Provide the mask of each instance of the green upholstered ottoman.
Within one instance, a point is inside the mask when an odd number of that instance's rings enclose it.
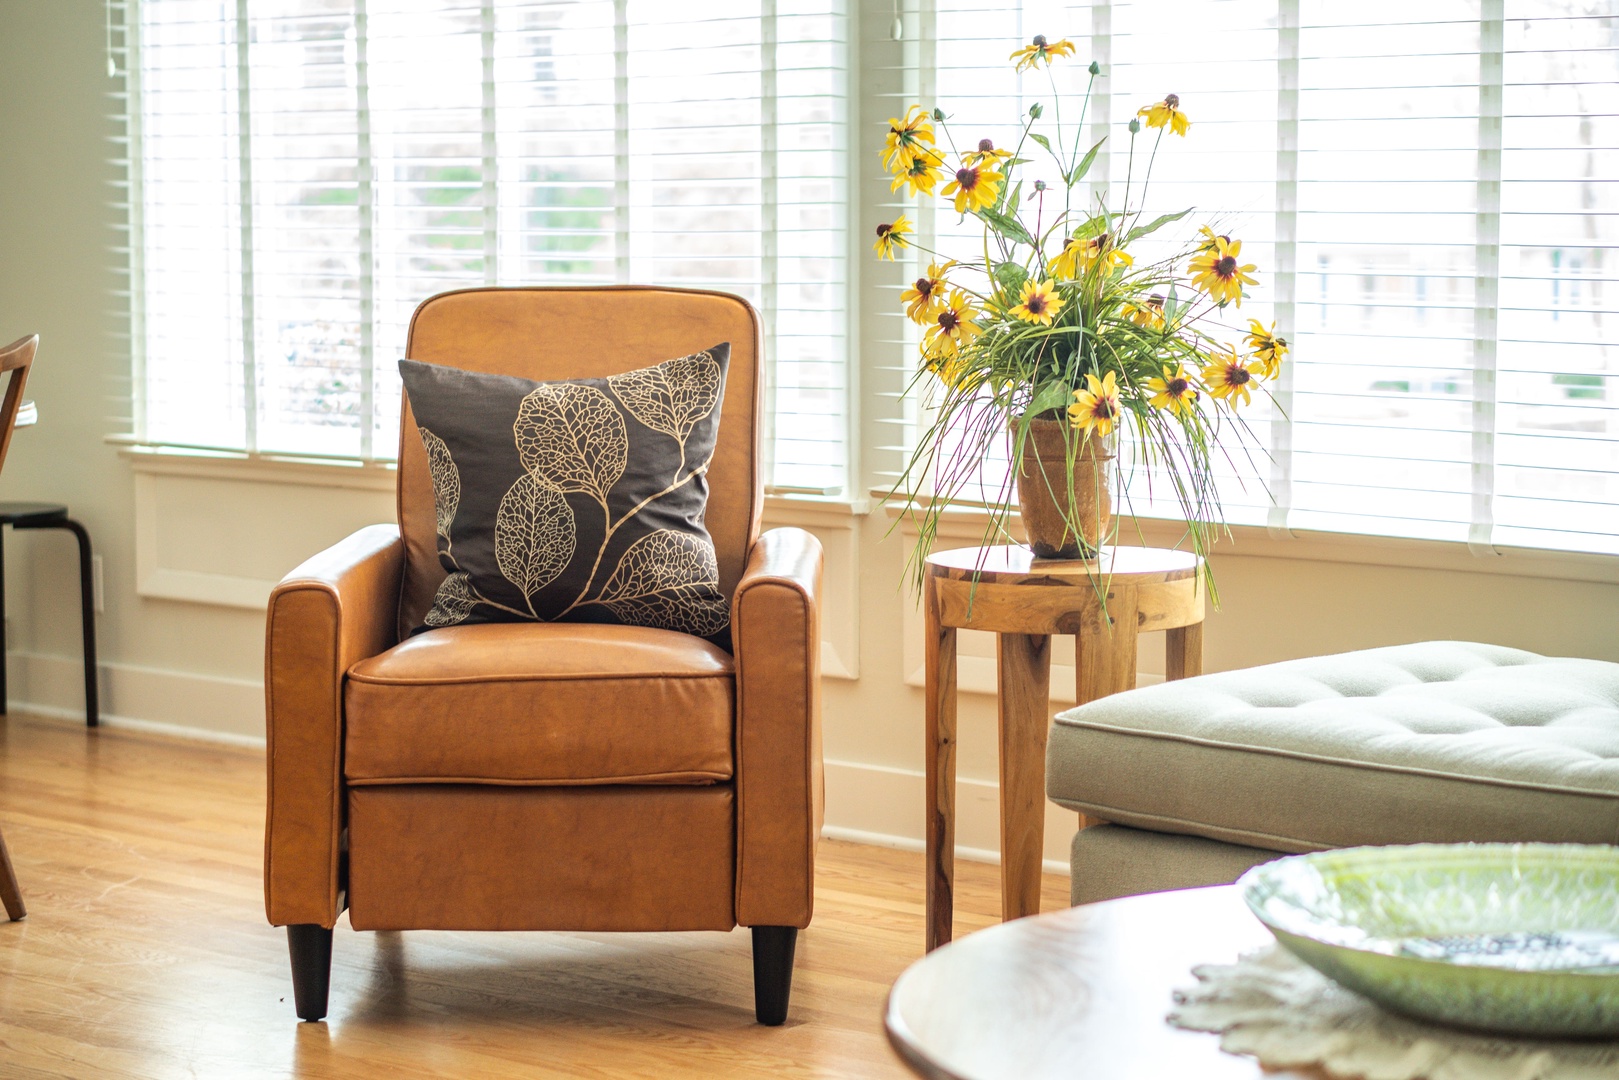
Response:
[[[1058,714],[1049,740],[1047,788],[1054,802],[1112,823],[1079,831],[1072,846],[1072,897],[1076,904],[1158,890],[1231,882],[1250,866],[1284,854],[1355,845],[1480,841],[1619,843],[1619,664],[1585,659],[1549,658],[1510,648],[1463,642],[1425,642],[1273,664],[1139,688]]]

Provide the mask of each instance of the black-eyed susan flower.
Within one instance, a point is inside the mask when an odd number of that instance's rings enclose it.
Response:
[[[1198,395],[1190,377],[1180,364],[1164,367],[1162,376],[1149,379],[1146,384],[1146,389],[1150,393],[1149,404],[1156,408],[1168,410],[1178,417],[1188,415]]]
[[[891,191],[897,191],[906,188],[912,197],[923,194],[932,195],[943,174],[933,163],[929,156],[921,155],[912,158],[903,169],[895,172],[891,185]]]
[[[1218,235],[1213,250],[1201,252],[1193,257],[1188,269],[1195,287],[1209,294],[1220,306],[1232,301],[1240,308],[1243,285],[1254,285],[1256,280],[1248,275],[1258,270],[1254,264],[1239,264],[1242,242]]]
[[[926,332],[923,345],[925,353],[931,357],[955,357],[964,346],[969,344],[982,332],[973,320],[980,314],[962,289],[953,289],[941,306],[933,322]]]
[[[971,166],[987,164],[993,168],[998,166],[1000,162],[1008,159],[1012,156],[1010,151],[996,148],[991,139],[985,138],[979,141],[976,149],[963,155],[964,164]],[[1037,180],[1037,184],[1044,183]]]
[[[1068,407],[1068,414],[1071,425],[1082,432],[1106,436],[1113,431],[1119,420],[1121,409],[1115,371],[1108,371],[1100,381],[1094,374],[1086,374],[1087,387],[1073,391],[1074,402]]]
[[[944,306],[946,285],[945,276],[955,264],[952,260],[942,265],[936,262],[930,264],[926,274],[915,281],[912,287],[901,293],[901,303],[907,305],[906,315],[915,322],[923,326],[934,321]]]
[[[1104,233],[1097,236],[1086,238],[1070,235],[1062,251],[1048,263],[1048,271],[1055,276],[1072,280],[1081,276],[1094,264],[1101,260],[1103,273],[1109,273],[1116,267],[1133,265],[1133,257],[1116,246],[1112,233]]]
[[[1167,125],[1173,133],[1184,137],[1189,130],[1190,122],[1185,113],[1180,110],[1180,100],[1176,94],[1168,94],[1163,100],[1144,107],[1138,110],[1137,116],[1145,118],[1146,126],[1154,128],[1163,128]]]
[[[996,201],[1004,175],[991,165],[964,166],[956,171],[954,178],[942,191],[943,197],[953,197],[955,210],[959,213],[975,212],[992,206]]]
[[[930,114],[919,105],[912,105],[903,118],[890,118],[883,156],[883,164],[888,170],[898,173],[908,169],[912,160],[921,156],[935,162],[939,160],[934,147],[935,137]]]
[[[944,354],[927,352],[924,350],[923,363],[924,368],[936,376],[948,389],[955,389],[966,369],[959,353]]]
[[[1022,287],[1018,304],[1010,308],[1009,314],[1021,320],[1047,326],[1052,325],[1053,319],[1062,309],[1065,302],[1057,293],[1053,282],[1046,280],[1037,282],[1030,278]]]
[[[1053,43],[1048,41],[1044,35],[1036,35],[1032,40],[1031,44],[1017,50],[1009,56],[1009,60],[1016,61],[1016,71],[1025,71],[1042,62],[1049,65],[1053,57],[1070,57],[1074,55],[1075,47],[1071,41],[1063,39]]]
[[[1148,329],[1161,329],[1164,325],[1164,311],[1165,299],[1163,295],[1155,293],[1139,303],[1127,301],[1121,305],[1121,311],[1125,318],[1136,326]]]
[[[907,218],[902,214],[894,222],[879,224],[876,229],[877,240],[873,246],[879,258],[894,260],[896,249],[910,246],[903,237],[913,231],[912,227]]]
[[[1275,334],[1274,322],[1268,330],[1258,319],[1250,319],[1250,327],[1246,341],[1247,346],[1253,351],[1253,359],[1257,362],[1259,373],[1268,378],[1273,378],[1279,371],[1283,360],[1289,349],[1289,344],[1286,339]]]
[[[1201,373],[1212,397],[1225,400],[1234,407],[1238,404],[1250,404],[1250,394],[1256,373],[1255,366],[1247,364],[1231,350],[1222,351],[1216,350],[1209,355],[1210,362]]]

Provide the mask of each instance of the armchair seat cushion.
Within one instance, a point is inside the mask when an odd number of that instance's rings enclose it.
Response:
[[[460,783],[520,785],[704,784],[726,781],[733,777],[734,667],[731,655],[701,638],[666,630],[608,625],[543,623],[467,625],[430,630],[351,667],[345,683],[345,777],[349,784]]]

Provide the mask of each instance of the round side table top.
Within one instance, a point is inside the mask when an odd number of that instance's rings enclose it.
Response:
[[[1203,561],[1193,553],[1176,549],[1126,546],[1103,547],[1096,560],[1053,560],[1036,558],[1027,547],[1020,545],[1001,545],[987,548],[972,547],[932,553],[926,560],[930,574],[954,579],[977,577],[981,583],[1002,584],[1044,584],[1049,585],[1086,583],[1098,574],[1121,580],[1125,584],[1145,584],[1178,580],[1197,576]]]
[[[884,1021],[891,1043],[912,1071],[931,1080],[1001,1080],[1167,1078],[1274,1080],[1317,1076],[1313,1073],[1263,1072],[1253,1059],[1224,1054],[1215,1035],[1174,1028],[1165,1021],[1174,990],[1194,984],[1193,965],[1233,962],[1239,954],[1274,940],[1246,908],[1233,886],[1224,886],[1133,897],[1005,922],[941,947],[909,967],[891,987]]]

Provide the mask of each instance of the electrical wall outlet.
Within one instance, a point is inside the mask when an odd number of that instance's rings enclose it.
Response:
[[[91,558],[93,610],[97,613],[103,613],[105,609],[104,600],[104,565],[103,556],[94,553]]]

